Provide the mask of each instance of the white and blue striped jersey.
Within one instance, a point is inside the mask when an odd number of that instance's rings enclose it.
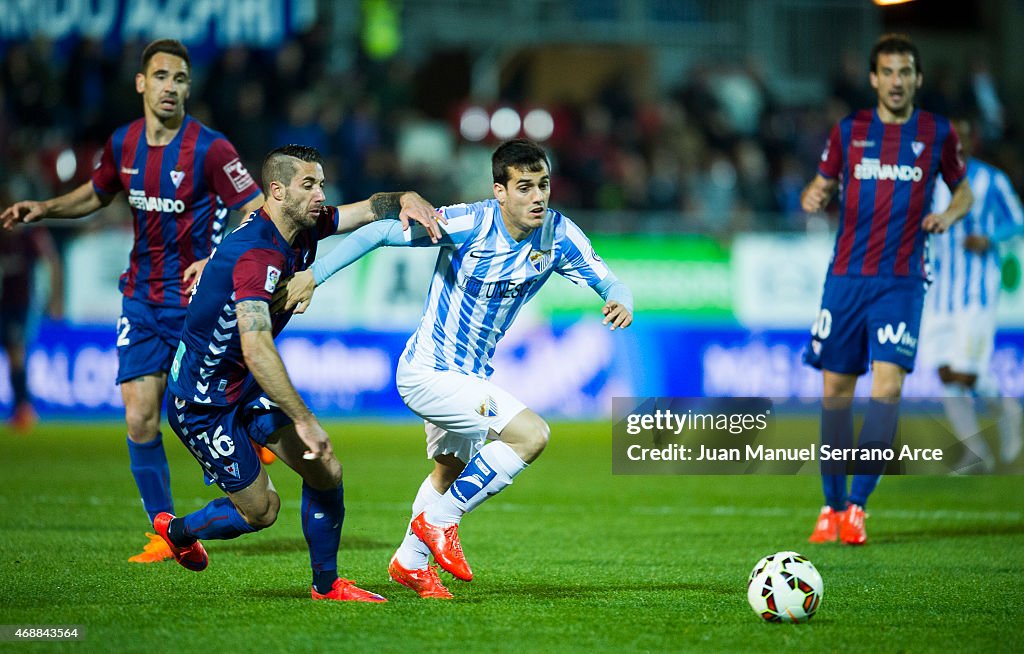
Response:
[[[609,269],[593,249],[589,240],[577,225],[557,211],[549,209],[543,225],[522,242],[515,241],[505,227],[497,200],[492,199],[470,204],[452,205],[441,209],[447,221],[425,304],[424,317],[407,343],[403,356],[409,362],[438,370],[455,370],[485,378],[493,372],[490,362],[496,346],[523,306],[555,271],[580,286],[596,286],[609,274]],[[422,226],[415,225],[405,234],[411,246],[434,247]]]
[[[1005,174],[993,166],[975,159],[969,159],[967,167],[967,176],[974,198],[974,203],[969,213],[944,233],[931,235],[929,245],[932,283],[926,302],[926,311],[936,314],[954,314],[969,310],[996,310],[1001,281],[1001,258],[996,244],[1024,231],[1024,213],[1019,199]],[[965,237],[973,234],[987,236],[994,246],[979,255],[963,248]],[[933,212],[939,212],[948,207],[952,195],[945,184],[937,183],[933,199]]]

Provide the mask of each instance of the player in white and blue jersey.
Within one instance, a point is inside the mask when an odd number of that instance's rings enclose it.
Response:
[[[926,297],[921,344],[924,358],[937,367],[944,388],[946,413],[954,432],[966,448],[964,458],[953,468],[962,472],[992,471],[996,460],[982,436],[975,407],[975,397],[982,397],[997,411],[1002,459],[1008,463],[1020,455],[1022,410],[1017,398],[1002,398],[998,384],[988,370],[993,349],[1001,278],[1000,246],[1024,231],[1024,211],[1007,175],[994,166],[971,157],[967,163],[967,177],[975,199],[970,212],[947,232],[931,236],[930,253],[933,283]],[[934,210],[938,211],[949,205],[950,193],[945,185],[937,184],[934,196]],[[955,120],[955,127],[963,141],[965,153],[970,151],[971,121]]]
[[[519,138],[500,145],[492,156],[493,199],[441,208],[443,235],[421,322],[401,355],[396,379],[399,392],[407,406],[426,422],[427,454],[436,464],[417,492],[407,535],[388,566],[391,577],[426,598],[452,598],[428,560],[431,553],[441,567],[464,581],[473,578],[457,537],[461,517],[506,487],[544,450],[550,434],[547,423],[510,393],[490,382],[491,358],[497,345],[523,306],[553,273],[594,289],[606,302],[603,307],[604,321],[612,329],[628,327],[632,321],[632,295],[594,251],[587,237],[571,220],[547,206],[550,194],[550,166],[544,150],[534,142]],[[315,287],[329,276],[378,246],[432,246],[423,228],[415,226],[404,236],[397,221],[383,221],[355,232],[308,271],[297,273],[288,285],[287,308],[296,304],[301,312]]]

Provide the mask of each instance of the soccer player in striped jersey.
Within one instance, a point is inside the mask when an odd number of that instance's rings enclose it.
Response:
[[[491,359],[497,344],[524,305],[554,272],[577,284],[592,287],[604,300],[604,322],[613,330],[632,323],[632,295],[594,251],[587,237],[570,219],[548,207],[551,168],[543,148],[521,138],[500,145],[492,155],[493,199],[441,208],[443,235],[421,322],[402,353],[397,373],[397,387],[406,405],[425,421],[428,457],[435,461],[433,470],[421,484],[412,505],[412,518],[404,540],[388,566],[391,577],[426,598],[451,598],[428,559],[432,553],[440,566],[460,579],[468,581],[473,575],[462,553],[457,531],[462,516],[505,488],[544,450],[549,437],[549,425],[510,393],[490,382]],[[381,221],[356,231],[309,271],[296,274],[288,285],[287,305],[303,310],[318,283],[380,245],[421,247],[432,245],[418,225],[404,235],[396,221]]]
[[[252,214],[216,248],[188,307],[186,320],[170,371],[168,424],[226,496],[178,519],[168,511],[157,514],[153,526],[181,565],[196,572],[206,568],[209,559],[199,539],[230,539],[268,527],[276,520],[281,500],[250,444],[250,439],[271,449],[302,477],[302,529],[308,545],[312,572],[312,598],[320,600],[382,602],[383,598],[337,576],[337,556],[345,513],[341,468],[327,434],[294,388],[273,341],[291,318],[291,312],[272,310],[269,302],[281,278],[307,268],[314,261],[318,240],[386,217],[421,221],[432,239],[440,236],[433,207],[415,193],[381,193],[361,202],[337,207],[325,206],[323,160],[315,148],[290,144],[270,152],[261,171],[268,197],[265,207]]]
[[[159,429],[160,415],[167,375],[183,325],[190,288],[222,234],[231,208],[248,213],[263,205],[263,194],[240,160],[235,148],[223,135],[201,124],[184,111],[191,80],[190,56],[184,44],[174,40],[155,40],[144,49],[135,83],[143,102],[144,117],[116,129],[105,145],[91,180],[62,196],[44,201],[21,201],[7,208],[0,216],[5,228],[46,218],[79,218],[95,212],[124,191],[133,216],[135,239],[127,270],[121,275],[122,312],[117,325],[118,378],[125,409],[130,466],[150,522],[160,511],[173,511],[168,465]],[[166,559],[172,555],[160,538],[150,533],[145,549],[128,561],[147,563]]]
[[[823,211],[838,188],[840,195],[840,222],[833,256],[827,274],[819,314],[812,328],[804,361],[823,372],[821,442],[840,448],[853,447],[852,399],[858,377],[866,372],[869,361],[872,373],[871,395],[859,438],[859,447],[883,449],[890,447],[898,424],[898,407],[905,375],[913,369],[927,280],[925,254],[927,232],[943,233],[969,210],[972,198],[957,134],[946,118],[914,107],[914,97],[923,80],[919,51],[907,36],[887,33],[876,42],[869,56],[869,78],[878,98],[877,108],[852,113],[833,127],[814,178],[805,188],[800,199],[806,212]],[[863,544],[867,539],[864,508],[884,469],[876,464],[858,464],[848,493],[845,464],[821,462],[825,502],[809,541]],[[939,174],[954,191],[949,206],[939,212],[928,211],[935,182]]]
[[[922,327],[922,358],[937,367],[944,388],[946,413],[956,435],[966,447],[964,457],[952,467],[959,472],[992,471],[996,460],[982,436],[975,407],[975,397],[981,397],[995,409],[1001,444],[1000,455],[1005,463],[1015,460],[1022,449],[1022,409],[1018,398],[1002,397],[998,384],[988,370],[993,349],[1001,278],[1000,244],[1024,232],[1024,212],[1019,198],[1006,175],[998,168],[970,156],[972,127],[970,121],[960,118],[954,122],[967,156],[967,178],[974,196],[974,203],[966,217],[945,233],[932,236],[929,249],[933,281],[926,298]],[[951,192],[940,182],[935,189],[933,211],[941,211],[950,204]]]

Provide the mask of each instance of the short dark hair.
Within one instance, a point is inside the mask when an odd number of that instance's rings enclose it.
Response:
[[[492,156],[492,176],[494,183],[507,185],[509,178],[509,168],[526,171],[537,172],[543,170],[545,163],[550,171],[550,163],[546,153],[543,148],[532,140],[522,138],[503,142],[495,151]]]
[[[261,173],[263,185],[265,189],[275,180],[287,186],[294,176],[297,168],[295,164],[294,159],[309,163],[317,163],[322,166],[324,162],[321,154],[315,147],[294,144],[290,144],[273,149],[264,159]]]
[[[879,54],[908,54],[913,57],[915,72],[920,74],[922,70],[920,54],[917,48],[908,35],[899,33],[889,33],[881,36],[870,51],[869,62],[870,72],[876,72],[877,63]]]
[[[183,59],[191,72],[191,65],[190,58],[187,47],[180,40],[170,39],[159,39],[148,44],[143,51],[140,63],[140,73],[145,74],[149,63],[153,56],[159,53],[166,53]]]

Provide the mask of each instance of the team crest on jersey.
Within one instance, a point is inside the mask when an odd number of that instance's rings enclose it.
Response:
[[[529,254],[529,261],[531,265],[538,273],[542,272],[550,265],[551,257],[551,250],[535,250]]]
[[[225,471],[237,479],[240,475],[239,474],[238,462],[233,462],[223,468]]]
[[[496,417],[498,414],[498,407],[496,402],[492,397],[488,396],[477,409],[477,413],[484,417]]]
[[[911,148],[916,157],[922,155],[920,154],[924,151],[925,145],[922,141],[912,141]]]
[[[184,171],[178,170],[170,170],[170,175],[172,182],[177,189],[180,185],[183,180],[185,176]]]
[[[281,271],[273,266],[267,266],[265,285],[265,290],[269,293],[273,293],[275,290],[280,277]]]

